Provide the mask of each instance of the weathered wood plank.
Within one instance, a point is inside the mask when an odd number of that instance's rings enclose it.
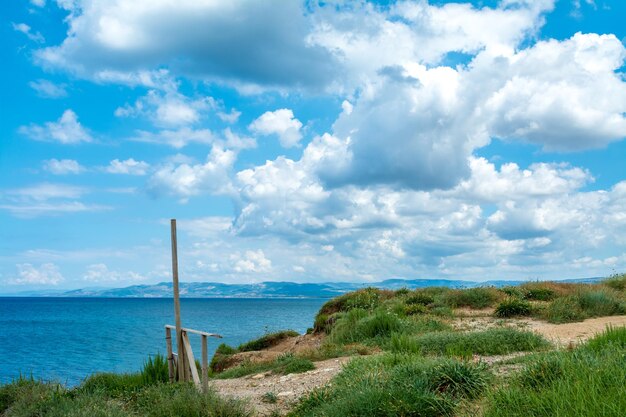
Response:
[[[176,219],[171,219],[171,238],[172,260],[173,286],[173,293],[175,313],[176,334],[177,346],[177,351],[179,355],[179,363],[184,366],[178,366],[178,375],[180,381],[185,381],[187,380],[186,376],[185,365],[186,364],[185,351],[182,347],[183,346],[182,331],[180,312],[179,282],[178,271],[177,242]]]
[[[188,333],[191,333],[203,336],[219,338],[222,338],[222,336],[218,334],[205,332],[197,330],[182,327],[181,330]],[[175,326],[171,325],[165,325],[165,328],[173,329],[177,328]]]
[[[201,336],[202,354],[202,384],[203,392],[208,392],[208,338],[205,334]]]
[[[168,370],[169,382],[171,383],[175,381],[175,371],[173,353],[172,344],[171,329],[167,327],[165,328],[166,336],[167,356]]]
[[[186,332],[182,332],[183,343],[185,354],[186,360],[188,361],[189,367],[189,371],[191,372],[192,380],[197,387],[200,388],[201,384],[197,369],[196,367],[195,360],[191,346]]]

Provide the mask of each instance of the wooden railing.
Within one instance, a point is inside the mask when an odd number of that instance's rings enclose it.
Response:
[[[175,382],[177,374],[184,381],[193,381],[196,386],[206,392],[208,389],[208,337],[222,338],[221,335],[185,328],[180,329],[181,333],[182,347],[177,345],[178,354],[173,351],[172,336],[172,330],[176,331],[176,327],[172,325],[165,325],[167,352],[169,378],[170,382]],[[189,332],[201,336],[202,355],[201,368],[202,379],[198,374],[194,356],[188,336]],[[182,369],[178,368],[182,365]]]

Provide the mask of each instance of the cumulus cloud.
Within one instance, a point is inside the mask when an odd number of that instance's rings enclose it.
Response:
[[[39,43],[44,43],[45,39],[43,35],[39,32],[33,31],[31,27],[24,23],[11,23],[14,30],[24,34],[28,39],[34,42]]]
[[[39,80],[29,82],[29,86],[41,97],[46,98],[51,98],[53,99],[66,97],[68,95],[65,84],[55,84],[48,80],[42,79],[37,79]]]
[[[69,10],[68,23],[71,31],[61,45],[39,50],[37,58],[46,65],[68,69],[82,76],[97,78],[99,73],[106,71],[128,73],[166,67],[186,76],[231,82],[242,85],[266,85],[280,87],[308,87],[325,85],[334,69],[334,60],[325,49],[309,44],[306,38],[311,24],[304,14],[304,6],[298,2],[264,1],[242,1],[224,2],[185,0],[174,4],[144,0],[134,2],[132,7],[122,0],[111,2],[66,2],[61,5]]]
[[[8,281],[9,284],[20,285],[57,285],[65,280],[56,264],[50,263],[46,263],[42,264],[38,267],[28,263],[24,263],[22,264],[17,264],[18,276]]]
[[[104,171],[108,173],[115,174],[137,175],[138,176],[146,175],[150,165],[143,161],[136,161],[133,157],[125,160],[121,161],[117,159],[112,160],[108,166],[104,167]]]
[[[242,273],[263,273],[268,272],[272,269],[272,264],[271,260],[267,259],[263,251],[259,249],[255,251],[247,251],[243,254],[236,254],[232,256],[234,263],[234,271]]]
[[[249,129],[253,132],[263,135],[277,135],[282,146],[286,148],[297,146],[302,137],[301,131],[302,123],[294,117],[293,111],[289,109],[279,109],[273,112],[269,111],[264,113],[250,124]]]
[[[86,168],[81,165],[75,160],[69,159],[65,159],[59,160],[54,158],[49,160],[44,161],[43,165],[43,169],[55,175],[78,174],[86,170]]]
[[[158,168],[151,177],[148,186],[149,190],[156,195],[171,195],[179,197],[184,201],[193,196],[203,193],[228,194],[232,189],[229,175],[237,155],[233,151],[214,146],[207,157],[207,161],[203,164],[193,164],[183,163],[177,165],[170,163]]]
[[[163,127],[176,127],[192,125],[200,121],[203,114],[207,111],[216,107],[215,101],[210,97],[204,97],[195,99],[191,99],[170,88],[165,91],[150,90],[145,96],[138,99],[133,105],[127,104],[116,109],[115,115],[119,117],[134,117],[141,116],[149,118],[155,125]]]
[[[64,144],[77,144],[83,142],[92,142],[93,138],[87,129],[86,129],[79,123],[77,114],[69,108],[62,115],[57,122],[47,122],[42,125],[32,124],[28,126],[22,126],[18,129],[20,133],[32,139],[44,141],[55,141]]]

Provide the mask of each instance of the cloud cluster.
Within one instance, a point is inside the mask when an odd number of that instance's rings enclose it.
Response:
[[[22,126],[18,129],[20,133],[32,139],[44,141],[58,142],[62,144],[78,144],[82,142],[91,142],[94,140],[88,130],[81,125],[75,112],[70,109],[66,109],[61,116],[56,122],[47,122],[42,125],[33,124],[26,126]]]
[[[302,123],[294,117],[293,111],[289,109],[279,109],[275,111],[268,111],[260,116],[250,124],[249,129],[253,132],[262,135],[277,135],[282,146],[286,148],[297,146],[302,138],[301,127],[302,129]]]

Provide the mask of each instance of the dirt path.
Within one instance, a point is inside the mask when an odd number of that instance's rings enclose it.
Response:
[[[605,330],[608,325],[619,327],[626,326],[626,316],[611,316],[589,319],[579,322],[560,324],[553,324],[542,321],[531,319],[508,319],[504,320],[486,316],[484,317],[467,317],[458,319],[453,323],[454,327],[463,330],[478,330],[505,325],[533,331],[540,334],[558,346],[563,346],[574,345],[585,341],[591,337]]]
[[[316,369],[300,374],[278,375],[272,375],[268,373],[253,375],[241,378],[212,381],[214,388],[222,395],[248,399],[250,403],[257,411],[259,416],[270,416],[275,411],[280,415],[284,415],[298,398],[317,387],[327,384],[335,375],[341,371],[343,365],[352,358],[346,357],[315,362]],[[268,402],[266,398],[270,397],[269,392],[277,399],[275,403]]]

